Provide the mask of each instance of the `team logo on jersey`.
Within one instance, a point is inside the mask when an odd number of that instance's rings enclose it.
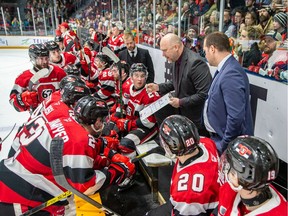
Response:
[[[239,155],[243,156],[244,158],[248,159],[249,157],[252,153],[250,149],[248,149],[248,147],[243,145],[243,144],[240,143],[240,145],[239,143],[235,150],[239,153]]]
[[[163,129],[162,129],[165,134],[168,135],[169,135],[170,131],[171,133],[171,128],[168,128],[170,127],[166,124],[164,124],[163,127]]]

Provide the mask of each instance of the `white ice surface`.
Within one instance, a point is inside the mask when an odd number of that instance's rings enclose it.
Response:
[[[15,80],[17,76],[25,70],[33,67],[29,60],[28,53],[28,49],[0,49],[0,136],[3,140],[10,131],[16,122],[16,126],[13,131],[9,136],[3,143],[1,152],[0,153],[0,159],[7,157],[8,152],[18,128],[20,126],[27,120],[29,116],[29,112],[17,112],[9,102],[9,95],[12,88]]]

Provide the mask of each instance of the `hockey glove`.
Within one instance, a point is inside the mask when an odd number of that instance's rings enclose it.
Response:
[[[115,181],[117,184],[121,184],[126,178],[132,176],[135,172],[135,165],[133,163],[129,162],[125,163],[127,164],[122,163],[114,162],[116,163],[111,163],[108,168],[108,169],[112,169],[116,171],[115,176]]]
[[[105,148],[104,151],[104,156],[110,160],[112,162],[117,162],[124,163],[124,164],[128,162],[129,162],[130,159],[127,157],[118,153],[114,150],[107,148]]]
[[[131,130],[132,122],[126,119],[118,119],[116,123],[116,125],[120,131],[125,131],[129,132]]]
[[[21,99],[26,107],[33,107],[33,108],[37,107],[38,103],[38,96],[37,92],[31,91],[27,91],[29,90],[25,91],[21,94]]]
[[[116,122],[120,119],[121,113],[117,112],[114,112],[114,113],[110,115],[110,121],[111,121],[115,123],[118,123]]]
[[[103,143],[105,147],[106,147],[113,150],[117,151],[118,149],[118,147],[120,143],[118,139],[116,138],[111,137],[107,136],[103,137],[101,137]]]
[[[87,87],[92,89],[96,87],[95,83],[89,82],[90,81],[85,81],[85,83]]]

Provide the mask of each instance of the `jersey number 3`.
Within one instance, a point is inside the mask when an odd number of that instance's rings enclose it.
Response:
[[[192,175],[192,178],[190,182],[189,179],[190,175],[187,173],[186,173],[179,176],[178,187],[178,191],[187,191],[188,189],[189,184],[191,181],[191,189],[196,192],[202,192],[204,187],[204,175],[200,174],[196,174]]]

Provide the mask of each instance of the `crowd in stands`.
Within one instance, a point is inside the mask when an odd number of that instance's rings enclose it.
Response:
[[[33,16],[34,15],[35,26],[38,32],[40,31],[44,32],[44,17],[48,27],[52,27],[52,21],[51,19],[54,13],[53,9],[56,8],[56,13],[58,17],[59,22],[68,19],[86,2],[82,0],[71,1],[73,0],[56,0],[56,7],[54,7],[53,1],[43,0],[26,0],[24,10],[20,9],[20,16],[21,18],[23,31],[34,31]],[[18,15],[17,8],[13,4],[11,5],[8,4],[3,10],[3,17],[1,16],[0,21],[1,25],[1,29],[4,29],[4,23],[3,19],[4,16],[6,26],[6,30],[11,34],[14,32],[20,31],[20,27],[21,23]]]
[[[136,43],[140,43],[152,46],[159,47],[160,40],[166,34],[171,32],[177,34],[179,29],[181,30],[180,35],[185,46],[205,57],[203,50],[203,39],[206,35],[219,29],[220,8],[219,1],[209,0],[190,0],[183,1],[181,7],[180,28],[178,28],[178,12],[179,6],[177,1],[167,0],[156,1],[155,18],[156,23],[155,27],[156,31],[154,39],[153,24],[153,1],[139,1],[139,17],[137,18],[136,9],[136,1],[128,0],[126,5],[127,9],[127,27],[124,23],[125,17],[125,10],[117,10],[119,4],[111,5],[111,1],[92,1],[84,7],[76,11],[74,6],[79,4],[80,0],[76,1],[64,1],[57,1],[59,23],[65,19],[74,30],[81,28],[87,30],[91,28],[102,34],[107,35],[107,38],[112,35],[112,24],[120,19],[123,30],[132,32],[135,37]],[[280,80],[287,80],[287,61],[281,62],[281,68],[275,71],[278,66],[265,63],[276,49],[282,46],[284,50],[287,39],[287,2],[284,0],[268,0],[264,1],[254,0],[245,0],[234,2],[225,1],[223,32],[231,39],[231,51],[235,58],[245,67],[254,72],[273,77]],[[45,5],[45,10],[49,10],[49,3],[44,0],[27,0],[26,8],[27,6],[24,26],[31,26],[32,19],[31,10],[32,5],[34,5],[34,15],[36,18],[36,25],[43,24],[42,6]],[[275,31],[274,43],[272,53],[267,55],[265,35],[272,34],[271,31]],[[5,18],[9,20],[8,24],[16,28],[19,24],[17,17],[9,17],[5,10]],[[120,8],[124,8],[124,1],[120,1]],[[137,29],[137,22],[139,25],[139,32]],[[260,68],[264,69],[261,73]]]

